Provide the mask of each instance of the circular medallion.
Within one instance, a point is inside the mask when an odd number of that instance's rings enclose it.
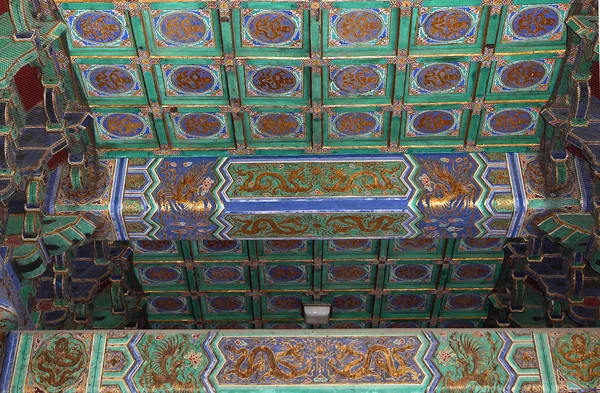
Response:
[[[288,113],[269,113],[267,114],[260,115],[256,125],[262,134],[273,137],[287,136],[295,134],[301,125],[296,118],[296,117]]]
[[[122,35],[123,31],[123,27],[117,18],[110,14],[105,12],[91,11],[93,12],[87,12],[77,17],[74,23],[74,28],[79,36],[85,40],[88,41],[100,44],[107,44],[118,40]]]
[[[351,43],[365,43],[377,39],[383,30],[384,24],[382,20],[376,12],[369,10],[352,10],[354,11],[347,12],[340,16],[334,27],[337,34],[342,40]]]
[[[448,308],[453,309],[458,309],[463,310],[480,308],[483,304],[483,299],[481,295],[473,294],[460,294],[458,295],[454,295],[449,297],[447,304]]]
[[[416,131],[426,134],[434,134],[441,133],[450,129],[454,125],[455,121],[452,115],[446,111],[435,110],[431,111],[426,111],[419,114],[413,119],[413,126]]]
[[[143,272],[144,277],[149,281],[159,283],[166,283],[176,281],[180,276],[180,271],[177,270],[170,267],[155,266],[145,269]]]
[[[495,238],[465,238],[463,241],[466,246],[473,249],[487,249],[494,248],[500,249],[503,243],[503,239]]]
[[[438,326],[442,328],[452,329],[461,328],[473,328],[477,327],[476,323],[471,321],[442,321],[444,322],[440,322]]]
[[[445,91],[456,87],[460,82],[462,78],[460,70],[455,66],[451,64],[434,64],[423,67],[417,76],[417,82],[423,89],[431,91]]]
[[[429,270],[425,266],[421,265],[399,265],[395,267],[393,271],[394,276],[403,281],[414,281],[421,280],[425,278],[429,275]]]
[[[340,240],[332,240],[332,244],[335,248],[347,250],[358,250],[366,247],[370,244],[368,239],[342,239]]]
[[[273,311],[282,311],[286,312],[299,310],[302,306],[302,301],[300,296],[288,295],[277,295],[269,298],[268,301],[268,307]]]
[[[109,134],[120,137],[133,137],[142,133],[145,128],[145,124],[137,115],[121,113],[122,114],[110,114],[105,117],[102,124],[104,128]]]
[[[349,136],[358,136],[371,133],[375,130],[378,124],[376,118],[372,115],[368,113],[356,112],[345,113],[337,117],[335,121],[335,127],[341,134]]]
[[[155,241],[149,240],[141,240],[136,242],[137,246],[142,249],[146,251],[153,252],[163,252],[169,250],[173,246],[173,242],[166,240],[159,240]]]
[[[496,131],[502,133],[511,133],[523,131],[527,129],[533,121],[532,115],[527,111],[520,109],[507,109],[499,112],[493,115],[489,121],[490,126]]]
[[[269,95],[276,94],[284,94],[294,90],[297,84],[297,81],[293,73],[286,69],[278,67],[268,67],[266,68],[262,68],[255,72],[252,78],[252,82],[259,91]]]
[[[217,283],[233,283],[242,281],[244,275],[242,270],[231,266],[215,266],[215,267],[204,268],[204,276],[208,282]]]
[[[387,305],[388,309],[397,311],[406,310],[423,309],[425,305],[425,297],[423,296],[411,294],[405,295],[396,295],[388,297]]]
[[[502,84],[510,88],[517,89],[521,89],[533,87],[543,80],[546,73],[544,66],[540,62],[534,61],[519,61],[521,62],[514,63],[506,67],[501,73],[500,77]]]
[[[214,324],[210,327],[212,328],[221,329],[248,329],[248,326],[243,324],[227,323],[220,323],[218,324]]]
[[[360,296],[354,295],[342,295],[334,297],[332,304],[333,308],[337,310],[348,311],[355,311],[360,309],[364,307],[364,300]]]
[[[88,358],[89,348],[86,348],[86,344],[79,339],[74,334],[60,333],[44,339],[42,344],[36,352],[32,355],[30,363],[30,372],[32,377],[39,385],[44,387],[44,391],[48,393],[55,393],[64,392],[78,385],[86,373],[88,365]]]
[[[175,312],[183,310],[186,306],[186,303],[183,299],[176,297],[159,296],[159,297],[150,298],[149,302],[153,308],[160,312]]]
[[[297,266],[291,265],[276,265],[278,266],[266,267],[265,271],[267,275],[272,281],[276,283],[287,282],[296,282],[300,280],[304,277],[304,270]]]
[[[461,10],[454,9],[436,11],[426,19],[423,27],[426,34],[431,38],[438,41],[453,41],[462,38],[467,34],[471,27],[472,22],[471,19],[467,13]]]
[[[481,279],[488,276],[492,271],[491,267],[489,265],[481,264],[465,264],[457,267],[455,273],[458,278],[462,280],[472,280]]]
[[[437,246],[437,241],[433,239],[429,238],[416,238],[414,239],[408,239],[397,241],[394,248],[394,252],[395,251],[417,250],[422,251],[428,251],[436,246]]]
[[[135,84],[134,81],[135,79],[131,72],[116,66],[101,66],[92,70],[89,75],[89,80],[91,84],[97,91],[109,94],[123,94],[132,90]]]
[[[383,325],[384,328],[418,328],[419,326],[417,323],[413,322],[406,322],[394,321],[392,322],[385,322]]]
[[[559,15],[552,9],[545,7],[535,7],[531,8],[528,8],[520,12],[513,18],[512,25],[513,32],[518,36],[525,38],[536,38],[544,36],[550,33],[558,27],[559,23]]]
[[[266,251],[277,253],[286,252],[296,251],[305,247],[306,242],[302,240],[265,240],[264,247]]]
[[[334,281],[341,282],[363,281],[368,278],[370,271],[365,266],[359,265],[349,265],[346,264],[342,265],[335,265],[329,270],[329,274]]]
[[[200,16],[190,12],[173,12],[162,18],[159,25],[160,33],[169,41],[180,44],[193,44],[203,40],[207,32],[207,26]]]
[[[364,325],[362,324],[350,322],[344,322],[340,323],[331,323],[327,326],[330,328],[339,329],[359,329],[364,328]]]
[[[202,240],[202,244],[205,249],[212,252],[225,252],[230,251],[238,247],[238,242],[234,240]]]
[[[304,328],[304,326],[300,324],[296,323],[274,323],[269,326],[270,329],[300,329]]]
[[[193,328],[189,325],[183,324],[164,324],[160,323],[162,324],[153,324],[152,329],[161,329],[166,330],[164,329],[173,330],[180,330],[189,329]],[[120,353],[122,352],[117,352]]]
[[[367,66],[349,66],[339,71],[334,78],[334,82],[337,87],[344,92],[350,94],[363,94],[376,89],[380,82],[380,76],[375,70]]]
[[[186,134],[193,137],[208,137],[216,135],[222,130],[223,126],[221,122],[216,116],[206,113],[190,113],[182,117],[179,122],[180,129]]]
[[[244,307],[244,302],[241,298],[232,296],[218,296],[208,299],[209,306],[213,309],[217,311],[228,312],[232,312],[240,310]]]
[[[296,31],[296,27],[293,21],[289,16],[282,12],[277,12],[263,12],[252,17],[247,24],[247,32],[252,38],[259,42],[269,45],[281,44],[291,40],[293,38]]]
[[[212,89],[215,83],[215,78],[205,67],[178,67],[170,76],[170,81],[176,89],[184,93],[197,94],[202,94]]]

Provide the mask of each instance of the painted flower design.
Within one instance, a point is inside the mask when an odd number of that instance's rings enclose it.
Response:
[[[193,351],[186,353],[185,358],[186,360],[190,361],[191,364],[193,368],[198,368],[200,365],[202,360],[202,356],[200,353]]]
[[[213,183],[214,185],[214,180],[208,177],[207,177],[203,180],[201,194],[203,196],[207,194],[209,192],[212,185]]]
[[[445,366],[450,362],[455,355],[454,352],[451,351],[447,349],[445,349],[437,353],[437,358],[440,363]]]
[[[424,174],[420,176],[419,177],[423,185],[426,190],[431,191],[433,190],[431,181],[428,175],[426,174]]]

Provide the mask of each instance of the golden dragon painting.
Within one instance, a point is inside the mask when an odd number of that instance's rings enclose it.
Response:
[[[409,366],[403,354],[415,349],[413,343],[408,343],[402,346],[389,348],[388,346],[378,344],[367,346],[366,351],[361,348],[356,348],[349,344],[336,343],[335,348],[337,352],[329,360],[329,364],[334,374],[346,380],[351,380],[358,381],[366,377],[372,377],[378,381],[388,380],[392,378],[396,381],[417,381],[420,377],[419,373]]]
[[[400,179],[406,164],[394,162],[361,162],[351,163],[343,162],[337,163],[303,162],[301,163],[271,163],[233,164],[229,170],[235,180],[227,192],[232,197],[261,197],[268,196],[287,197],[320,196],[403,195],[407,192],[407,187]]]
[[[275,352],[271,346],[263,345],[257,346],[251,349],[245,348],[238,348],[234,346],[230,346],[226,349],[237,356],[235,363],[226,375],[231,376],[235,375],[238,379],[246,380],[255,376],[260,381],[264,381],[268,378],[285,381],[298,378],[307,374],[311,367],[311,361],[305,361],[304,346],[300,343],[284,343],[285,349],[279,352]]]

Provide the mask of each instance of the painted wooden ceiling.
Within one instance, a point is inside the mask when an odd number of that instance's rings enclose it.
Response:
[[[369,327],[481,327],[488,316],[488,297],[501,274],[504,238],[448,240],[440,239],[389,240],[355,239],[323,241],[295,240],[167,242],[138,241],[133,243],[135,274],[144,291],[150,324],[153,328],[176,327],[235,328],[298,328],[307,327],[302,318],[301,304],[316,301],[332,304],[332,319],[326,327],[354,328]]]
[[[92,112],[96,147],[103,158],[124,157],[130,160],[125,188],[146,188],[134,164],[151,155],[268,155],[341,153],[443,153],[487,150],[485,154],[538,151],[544,122],[539,113],[553,91],[565,53],[566,35],[564,22],[570,2],[516,0],[508,4],[489,0],[347,1],[223,1],[217,2],[57,2],[68,31],[69,60],[80,85],[79,93]],[[309,238],[353,237],[345,240],[296,240],[304,234],[233,234],[231,238],[291,237],[286,240],[196,240],[204,235],[185,232],[180,241],[160,241],[174,236],[147,237],[147,228],[131,217],[145,216],[150,205],[135,204],[127,191],[121,205],[124,235],[115,230],[118,239],[159,239],[133,241],[135,276],[141,287],[151,328],[281,328],[306,327],[301,316],[301,304],[315,300],[332,303],[333,313],[329,327],[480,327],[488,317],[489,296],[501,274],[504,239],[495,237],[515,234],[503,226],[486,230],[487,239],[473,239],[471,232],[453,234],[464,238],[387,240],[361,238],[389,236],[393,233],[317,233]],[[106,292],[95,299],[94,327],[109,326],[111,302]],[[195,215],[182,214],[173,233],[199,223]],[[52,291],[53,277],[41,278],[39,300]],[[373,195],[359,188],[334,195],[341,197]],[[494,188],[501,182],[509,193],[508,171],[502,180],[490,180]],[[496,213],[493,220],[510,219],[511,211]],[[446,237],[452,237],[447,225],[436,229]],[[94,282],[82,279],[78,288],[94,287]],[[307,196],[293,191],[289,196],[298,199]],[[476,175],[466,171],[465,184]],[[343,170],[353,174],[355,162]],[[163,204],[157,214],[171,212]],[[251,194],[225,196],[249,199]],[[409,191],[393,189],[394,195]]]
[[[59,2],[60,11],[67,25],[71,58],[82,88],[81,94],[93,109],[96,143],[104,155],[146,155],[155,152],[178,154],[185,150],[215,155],[231,153],[262,154],[335,151],[361,152],[498,150],[523,151],[538,148],[543,122],[538,112],[551,95],[563,58],[566,38],[564,21],[570,6],[567,2],[547,2],[538,0],[515,0],[509,5],[487,0],[444,0],[345,2],[313,0],[256,2],[227,0],[218,2]]]

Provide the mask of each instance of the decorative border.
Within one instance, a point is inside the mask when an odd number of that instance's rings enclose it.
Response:
[[[170,385],[155,377],[152,366],[161,355],[174,380],[187,381],[209,392],[224,390],[243,390],[254,393],[276,386],[283,393],[326,386],[389,393],[401,390],[431,392],[448,390],[464,375],[476,372],[486,375],[486,379],[471,379],[461,385],[471,391],[489,388],[511,391],[563,391],[593,389],[598,383],[598,377],[583,382],[576,372],[592,372],[594,365],[593,359],[578,354],[596,352],[600,346],[599,329],[575,329],[560,331],[521,329],[416,329],[408,331],[391,330],[331,331],[310,330],[304,333],[289,330],[199,331],[130,332],[126,331],[67,333],[41,331],[37,332],[13,332],[9,334],[10,348],[17,348],[2,369],[2,380],[8,391],[41,389],[50,392],[57,391],[39,377],[40,365],[48,365],[62,372],[73,371],[61,363],[53,361],[58,355],[57,345],[44,345],[62,340],[86,359],[98,359],[75,371],[74,391],[107,392],[118,388],[144,392],[154,385],[166,390]],[[381,353],[397,353],[402,363],[386,360],[367,365],[362,361],[355,366],[360,369],[368,367],[369,373],[344,373],[346,365],[355,360],[351,353],[369,353],[374,357]],[[244,365],[249,353],[265,353],[279,369],[292,365],[295,373],[273,373],[271,368],[256,368],[249,376]],[[339,320],[330,322],[331,327],[368,327],[364,321]],[[206,324],[216,328],[250,328],[248,323],[224,322]],[[173,327],[194,326],[185,321],[167,323]],[[418,326],[419,320],[407,320],[401,326]],[[182,367],[168,368],[174,360],[182,361]],[[476,326],[479,320],[465,320],[461,324]],[[448,326],[456,321],[440,320],[439,325]],[[172,348],[173,353],[165,353],[164,348]],[[385,320],[384,326],[397,322]],[[21,370],[38,370],[35,374]],[[289,326],[298,324],[291,320]],[[116,357],[117,362],[107,362]],[[476,347],[479,351],[467,351]]]

